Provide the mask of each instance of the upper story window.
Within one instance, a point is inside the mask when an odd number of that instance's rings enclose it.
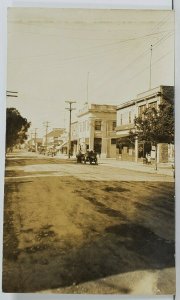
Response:
[[[146,104],[142,105],[138,107],[138,112],[139,116],[142,116],[143,115],[146,108]]]
[[[112,130],[115,131],[116,125],[116,121],[113,121],[112,124]]]
[[[97,131],[101,131],[101,121],[95,121],[95,130]]]
[[[157,109],[157,101],[155,101],[148,104],[149,109],[150,108],[154,108]]]
[[[121,113],[120,118],[120,123],[122,126],[123,122],[123,115]]]

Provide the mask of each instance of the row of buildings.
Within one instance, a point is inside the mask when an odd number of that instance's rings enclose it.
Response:
[[[71,154],[74,155],[80,150],[85,153],[88,149],[94,149],[102,158],[115,158],[123,160],[137,161],[142,159],[149,153],[152,159],[155,158],[155,151],[154,146],[149,143],[143,142],[139,142],[137,136],[134,143],[130,143],[128,138],[130,131],[135,132],[134,118],[141,115],[147,107],[153,107],[158,108],[158,105],[164,100],[169,101],[173,101],[174,97],[174,87],[170,86],[160,86],[137,95],[135,99],[125,102],[118,106],[112,105],[89,104],[85,104],[79,112],[77,116],[77,120],[71,124]],[[68,149],[68,133],[65,129],[55,128],[45,136],[42,138],[42,144],[48,147],[55,147],[58,153],[67,153]],[[157,157],[159,162],[164,162],[173,161],[174,157],[174,146],[163,143],[158,145],[158,153]]]

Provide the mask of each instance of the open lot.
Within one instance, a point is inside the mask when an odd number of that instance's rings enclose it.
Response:
[[[78,165],[70,161],[46,158],[40,158],[35,156],[10,157],[7,161],[5,187],[4,230],[4,249],[3,288],[4,292],[43,292],[66,293],[103,293],[138,294],[175,294],[174,247],[174,183],[172,177],[103,166]]]

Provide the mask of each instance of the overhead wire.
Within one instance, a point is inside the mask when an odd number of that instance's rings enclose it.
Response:
[[[132,61],[125,67],[119,70],[118,69],[118,73],[125,71],[129,66],[133,64],[137,61],[143,57],[141,56],[149,53],[149,47],[148,49],[146,48],[147,49]],[[152,32],[158,27],[160,27],[167,22],[171,15],[171,12],[169,13],[164,17],[163,18],[160,22],[153,27]],[[169,33],[161,38],[161,39],[157,41],[159,42],[155,44],[155,46],[158,46],[160,43],[160,41],[162,41],[166,39],[171,36],[171,32]],[[110,78],[106,79],[105,84],[104,82],[95,89],[96,90],[101,87],[102,87],[102,85],[106,84],[107,81],[111,81],[114,76],[114,73]],[[173,32],[172,35],[174,34]]]
[[[130,41],[134,41],[136,40],[145,38],[151,35],[158,35],[162,33],[157,32],[159,33],[155,33],[141,36],[133,38],[121,40],[117,42],[106,44],[101,45],[85,49],[86,51],[89,50],[100,48],[103,48],[104,51],[104,47],[106,47],[114,45],[118,45],[124,43],[126,43]],[[36,58],[46,57],[51,56],[55,56],[60,54],[58,53],[52,53],[50,54],[44,54],[29,56],[21,57],[17,58],[9,59],[10,61],[14,60],[18,60]],[[74,57],[64,58],[63,60],[73,59]],[[81,58],[82,57],[82,55],[79,56],[75,56],[75,59],[77,57]],[[83,55],[84,56],[88,55],[92,55],[91,54],[86,54],[87,55]],[[111,51],[111,49],[108,50]],[[94,53],[92,53],[93,56]],[[99,53],[98,51],[97,54]]]
[[[133,79],[137,77],[141,74],[148,69],[149,69],[149,66],[146,67],[142,70],[138,72],[130,78],[128,78],[126,83],[123,83],[123,85],[125,85],[132,81]],[[152,65],[154,65],[163,59],[171,53],[174,51],[171,50],[169,51],[158,59],[153,62]]]
[[[87,59],[90,57],[101,55],[100,58],[101,60],[110,50],[112,53],[113,49],[107,49],[107,53],[104,48],[103,51],[93,52],[84,55],[80,55],[67,58],[60,60],[58,60],[59,64],[57,65],[56,63],[56,67],[60,66],[64,63],[68,62],[75,61],[83,59]],[[112,43],[108,43],[94,47],[93,48],[93,49],[100,48],[108,47],[121,44],[140,39],[144,39],[149,36],[157,35],[161,34],[160,31],[154,33],[151,31],[152,32],[143,36],[114,42]],[[120,70],[117,71],[120,72],[124,71],[129,68],[129,66],[140,60],[141,58],[149,52],[149,49],[146,49],[132,61],[127,65]],[[152,30],[156,30],[156,28],[160,29],[166,23],[170,16],[170,12],[157,24],[154,26]],[[154,47],[156,47],[164,40],[168,37],[169,31],[168,34],[163,36],[163,37],[154,44]],[[36,57],[36,58],[44,56],[44,57],[49,56],[53,56],[57,54],[48,54],[50,55],[45,55],[33,56],[33,58]],[[119,48],[115,48],[114,51],[119,51]],[[49,63],[52,64],[52,61]],[[104,84],[102,83],[100,86]],[[116,66],[118,67],[117,63]],[[110,80],[112,79],[111,77]]]

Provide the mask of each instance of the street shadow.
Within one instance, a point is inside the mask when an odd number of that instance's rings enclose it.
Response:
[[[6,158],[5,162],[5,166],[7,167],[22,166],[31,165],[48,164],[77,164],[76,160],[60,159],[61,158],[51,157],[40,157],[39,159],[35,157],[25,157],[18,159],[18,157],[11,158],[13,159],[10,159]]]
[[[13,254],[6,250],[4,252],[4,260],[8,259],[14,266],[14,271],[9,273],[7,279],[7,274],[4,274],[3,287],[3,292],[33,292],[77,285],[88,281],[95,280],[119,274],[141,270],[158,270],[166,268],[174,267],[174,253],[175,251],[174,242],[161,238],[145,227],[133,223],[129,224],[120,224],[106,227],[103,233],[92,241],[76,247],[69,239],[67,243],[56,240],[56,236],[52,229],[48,241],[42,238],[32,247],[27,247],[22,250],[18,250],[18,244],[16,239],[12,239]],[[114,285],[114,291],[122,294],[131,292],[129,288]],[[21,277],[17,276],[21,271]],[[10,226],[8,230],[13,230]]]
[[[81,201],[90,202],[97,212],[112,219],[112,225],[104,224],[103,229],[99,233],[95,228],[87,230],[92,231],[90,236],[83,227],[85,237],[81,243],[71,233],[65,237],[61,236],[61,231],[57,236],[56,228],[51,223],[39,228],[38,232],[33,229],[33,226],[25,231],[21,232],[33,240],[30,246],[19,247],[17,236],[13,222],[13,211],[8,209],[8,203],[6,203],[5,212],[4,245],[4,253],[3,292],[24,292],[29,293],[47,290],[70,287],[79,285],[88,281],[100,280],[98,284],[103,285],[110,289],[115,293],[124,294],[129,294],[132,290],[127,286],[121,286],[120,283],[108,281],[105,282],[100,279],[135,271],[158,270],[174,267],[175,263],[174,255],[175,251],[175,247],[174,240],[166,239],[156,233],[144,224],[129,218],[125,214],[99,199],[95,198],[91,195],[80,199]],[[133,205],[142,213],[148,206],[150,214],[148,218],[151,218],[151,214],[157,207],[162,208],[163,200],[163,195],[157,197],[157,192],[153,197],[160,202],[144,198],[145,204],[141,203],[138,208],[136,200]],[[125,188],[123,182],[121,187],[118,181],[116,187],[114,182],[104,182],[103,191],[108,192],[121,193],[131,192],[133,186],[132,182]],[[173,203],[169,204],[170,211],[169,222],[174,222],[173,207]],[[95,187],[99,185],[99,182],[90,183],[90,193]],[[80,193],[82,198],[85,186],[83,190],[75,190],[75,193]],[[12,189],[17,188],[15,185],[8,184],[8,188]],[[143,183],[136,183],[139,188],[142,187]],[[155,184],[151,183],[154,190]],[[159,216],[159,210],[156,215]]]

